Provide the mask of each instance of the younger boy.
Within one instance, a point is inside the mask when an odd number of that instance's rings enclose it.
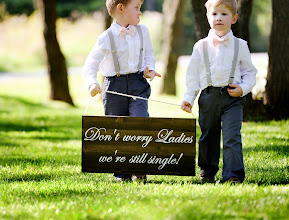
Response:
[[[148,104],[146,100],[134,99],[108,93],[105,91],[113,91],[145,98],[149,98],[151,90],[149,84],[145,77],[152,79],[156,76],[161,77],[155,70],[155,62],[154,51],[151,42],[149,32],[147,27],[143,25],[139,25],[141,12],[139,11],[144,0],[106,0],[106,6],[110,15],[115,19],[110,28],[101,34],[92,50],[88,56],[82,71],[82,75],[85,83],[91,95],[94,96],[102,92],[102,96],[105,114],[106,115],[141,117],[149,117],[148,110]],[[146,175],[134,175],[130,174],[120,175],[115,175],[116,182],[128,179],[141,179],[146,180]],[[101,69],[104,79],[102,90],[97,81],[97,72]]]
[[[251,62],[250,53],[246,41],[234,37],[230,26],[236,22],[238,18],[236,0],[208,0],[205,5],[207,9],[207,18],[211,28],[207,37],[197,42],[194,47],[187,71],[186,82],[187,89],[181,108],[187,112],[191,112],[194,101],[201,88],[201,93],[198,101],[199,107],[199,122],[202,134],[199,140],[199,151],[198,164],[201,170],[200,178],[202,182],[214,182],[214,177],[218,170],[220,151],[220,136],[222,130],[223,140],[223,170],[222,174],[223,180],[232,183],[243,183],[245,176],[243,160],[241,134],[241,129],[245,97],[252,89],[256,82],[256,75],[257,71]]]

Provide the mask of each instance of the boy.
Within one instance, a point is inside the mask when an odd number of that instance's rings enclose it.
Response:
[[[205,5],[207,9],[207,18],[211,28],[207,37],[199,41],[195,44],[187,71],[186,82],[187,90],[184,96],[184,100],[181,106],[182,110],[187,112],[191,112],[194,101],[197,96],[200,89],[202,90],[198,101],[199,107],[199,122],[202,134],[199,140],[199,151],[198,164],[201,170],[200,178],[202,182],[214,182],[214,178],[218,170],[220,151],[220,135],[222,129],[223,141],[223,168],[222,177],[225,182],[234,183],[243,183],[245,176],[242,149],[241,133],[240,133],[242,121],[245,96],[251,91],[255,84],[257,71],[251,62],[250,53],[246,41],[234,37],[230,26],[235,23],[238,18],[236,0],[208,0]]]
[[[94,96],[102,92],[102,96],[105,114],[106,115],[141,117],[149,117],[148,110],[148,103],[144,100],[130,98],[107,93],[108,90],[131,95],[138,96],[145,98],[149,98],[151,90],[150,86],[145,77],[151,80],[156,76],[160,77],[160,75],[154,71],[156,62],[153,49],[150,38],[148,28],[143,25],[139,25],[141,12],[139,11],[144,0],[106,0],[106,6],[109,13],[114,19],[111,27],[100,35],[96,43],[86,60],[82,72],[83,79],[91,95]],[[115,181],[121,181],[131,179],[135,180],[138,179],[146,180],[146,175],[134,175],[130,174],[120,175],[115,175]],[[97,81],[97,72],[101,69],[104,79],[103,88],[100,87]]]

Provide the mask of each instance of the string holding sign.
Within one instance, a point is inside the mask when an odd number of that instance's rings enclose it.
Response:
[[[162,101],[152,99],[148,98],[146,98],[138,96],[131,95],[118,92],[112,91],[101,91],[104,92],[116,95],[132,98],[135,100],[138,99],[143,100],[156,102],[169,105],[181,107],[181,105],[173,103]],[[93,97],[91,97],[85,110],[84,115],[86,115],[86,113],[91,102]],[[194,117],[193,113],[191,113],[193,116]]]

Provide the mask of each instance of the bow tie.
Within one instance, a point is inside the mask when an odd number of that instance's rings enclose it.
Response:
[[[128,34],[132,36],[134,36],[135,32],[135,30],[134,26],[132,26],[128,29],[127,29],[124,27],[122,27],[120,32],[120,36],[126,36],[124,35]]]
[[[219,38],[213,38],[213,43],[214,47],[216,47],[220,44],[224,44],[222,45],[227,46],[229,45],[229,40],[228,36],[225,36],[223,39]]]

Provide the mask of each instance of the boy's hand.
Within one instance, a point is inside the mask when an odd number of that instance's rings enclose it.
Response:
[[[102,91],[101,87],[96,83],[94,84],[92,84],[89,88],[90,95],[93,97],[99,93],[103,92]]]
[[[185,101],[183,101],[181,105],[181,109],[186,112],[191,113],[192,111],[192,106],[189,102]]]
[[[156,72],[152,70],[149,71],[149,69],[150,68],[146,67],[144,72],[144,76],[147,78],[151,78],[150,79],[151,82],[153,80],[155,76],[161,77],[161,75]]]
[[[235,97],[240,97],[243,93],[242,89],[239,85],[235,84],[229,84],[229,88],[228,86],[227,90],[230,96]]]

